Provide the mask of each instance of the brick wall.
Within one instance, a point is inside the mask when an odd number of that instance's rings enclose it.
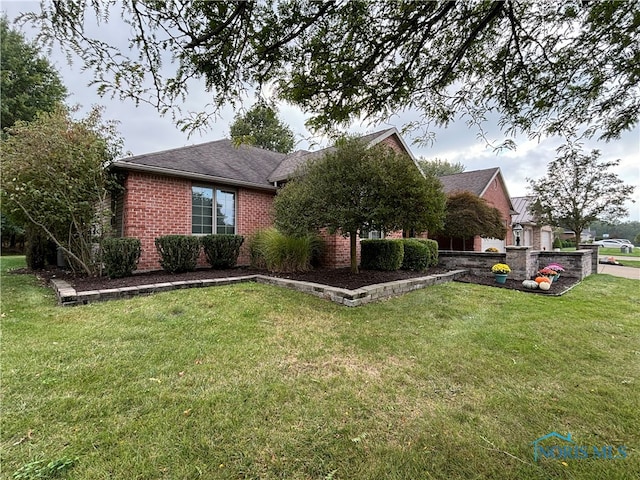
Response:
[[[125,185],[122,219],[122,235],[139,238],[142,245],[142,254],[138,267],[139,271],[160,269],[159,257],[155,247],[155,238],[163,235],[178,234],[191,235],[191,193],[192,181],[178,178],[134,172],[129,172]],[[274,193],[257,191],[244,188],[237,188],[237,233],[246,237],[259,229],[265,228],[271,225],[270,211]],[[238,264],[249,264],[248,248],[244,244]],[[198,262],[201,267],[207,265],[203,254]]]
[[[160,268],[159,259],[154,242],[155,238],[162,235],[175,234],[191,234],[191,181],[156,175],[152,175],[135,172],[130,172],[126,180],[125,185],[123,212],[123,236],[140,238],[142,246],[142,254],[138,266],[138,270],[150,270]]]
[[[501,212],[504,222],[507,227],[507,231],[505,239],[505,245],[513,245],[513,235],[511,227],[511,218],[509,200],[506,195],[502,184],[499,179],[499,175],[495,177],[487,188],[482,196],[490,205],[496,208]]]
[[[249,241],[249,237],[259,230],[267,228],[273,225],[271,212],[274,196],[274,192],[252,190],[244,188],[239,188],[237,195],[237,233],[245,237],[245,241],[242,247],[238,261],[238,265],[249,265],[250,259],[248,245]]]
[[[380,143],[390,147],[394,150],[398,152],[405,153],[407,153],[400,141],[399,141],[395,135],[386,138],[380,142]]]
[[[324,242],[325,249],[322,256],[321,261],[322,266],[330,268],[337,268],[350,266],[350,237],[345,237],[339,234],[331,235],[325,230],[321,231],[321,236]],[[356,245],[356,253],[358,264],[360,260],[360,242],[358,241]]]

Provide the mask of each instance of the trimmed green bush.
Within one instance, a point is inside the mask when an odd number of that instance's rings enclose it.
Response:
[[[402,265],[404,254],[403,240],[377,240],[361,240],[361,268],[368,270],[375,270],[392,271],[399,270]]]
[[[251,264],[254,268],[265,268],[270,271],[281,272],[308,271],[319,258],[323,248],[323,243],[319,236],[312,234],[301,236],[295,236],[285,235],[273,227],[256,233],[251,239],[249,245]]]
[[[562,240],[558,237],[556,237],[553,242],[552,247],[555,249],[561,249],[563,245],[563,244]]]
[[[404,253],[401,269],[415,271],[424,271],[429,267],[430,261],[430,252],[429,248],[426,244],[415,239],[403,239]]]
[[[194,271],[196,267],[198,257],[200,253],[200,238],[196,236],[180,235],[167,235],[155,239],[155,243],[157,250],[161,257],[160,262],[163,269],[169,273],[178,273],[190,271]]]
[[[439,258],[438,251],[438,245],[437,241],[429,239],[420,239],[416,238],[415,240],[426,245],[429,250],[429,262],[428,267],[434,267],[438,265]]]
[[[221,234],[217,235],[207,235],[201,238],[201,242],[208,262],[214,269],[225,269],[234,267],[236,265],[240,250],[240,248],[244,241],[244,237],[239,235]]]
[[[102,256],[105,272],[110,278],[120,278],[130,276],[136,268],[141,254],[141,241],[136,238],[131,238],[126,237],[122,238],[107,238],[102,241]]]

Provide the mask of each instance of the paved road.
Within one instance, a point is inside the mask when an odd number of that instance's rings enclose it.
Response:
[[[630,279],[640,280],[640,268],[629,267],[605,264],[598,263],[598,273],[603,273]],[[624,264],[624,259],[631,260],[638,260],[638,257],[623,257],[615,256],[616,260]],[[599,258],[607,258],[602,256]]]

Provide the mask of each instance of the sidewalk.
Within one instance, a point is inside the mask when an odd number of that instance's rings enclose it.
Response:
[[[630,279],[640,280],[640,268],[629,267],[598,263],[597,269],[597,273],[602,274],[607,274]],[[624,264],[624,260],[638,260],[638,257],[629,257],[615,256],[614,258],[618,261]],[[600,256],[599,259],[607,258],[609,256]]]

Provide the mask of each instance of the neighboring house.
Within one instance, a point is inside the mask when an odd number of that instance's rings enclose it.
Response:
[[[580,241],[585,243],[589,242],[593,242],[595,239],[595,232],[588,229],[581,232],[580,237]],[[574,243],[575,239],[575,233],[573,230],[565,229],[560,235],[560,240],[568,240]]]
[[[522,197],[512,197],[511,199],[514,209],[519,213],[512,215],[512,227],[518,224],[522,226],[523,230],[521,234],[520,246],[530,246],[536,250],[542,250],[551,251],[553,248],[553,228],[548,225],[544,225],[540,224],[530,211],[529,208],[535,201],[535,196],[524,196]]]
[[[439,248],[443,250],[449,250],[453,244],[453,250],[484,251],[492,246],[500,251],[505,251],[505,246],[514,244],[511,226],[511,216],[517,213],[510,199],[504,179],[498,167],[488,169],[471,171],[438,177],[443,185],[445,194],[449,195],[460,192],[468,191],[484,199],[492,206],[498,209],[502,214],[507,231],[505,239],[494,239],[477,236],[472,240],[455,238],[435,237],[439,244]]]
[[[315,152],[299,151],[286,155],[246,145],[235,146],[231,140],[226,139],[191,146],[125,158],[113,162],[111,168],[122,176],[123,192],[112,200],[115,230],[118,236],[135,237],[142,241],[142,253],[138,267],[142,270],[160,269],[159,259],[154,242],[156,237],[172,234],[192,234],[229,233],[242,235],[246,238],[259,230],[272,226],[271,207],[277,188],[288,180],[299,166],[330,151],[333,147]],[[326,252],[322,263],[332,267],[349,265],[349,239],[338,235],[326,235]],[[370,146],[382,143],[407,154],[416,161],[397,129],[391,128],[361,137]],[[241,265],[250,263],[246,243],[237,262]]]

